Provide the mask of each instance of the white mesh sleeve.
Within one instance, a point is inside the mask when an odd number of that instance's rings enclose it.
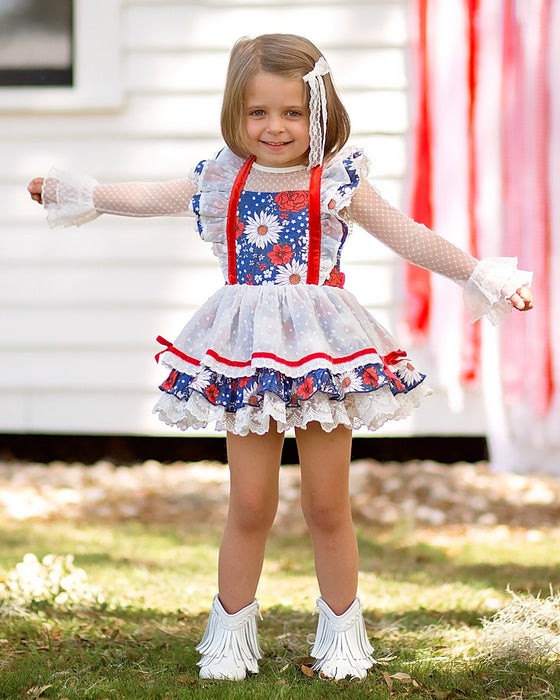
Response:
[[[513,258],[486,258],[480,261],[421,224],[414,221],[388,203],[369,182],[362,180],[346,212],[348,218],[358,224],[399,255],[414,264],[444,276],[463,286],[466,308],[473,322],[485,314],[494,325],[508,316],[513,307],[508,298],[520,287],[531,282],[531,273],[517,269],[517,260]]]
[[[196,191],[196,185],[188,178],[162,182],[130,182],[111,184],[100,184],[90,176],[62,171],[52,168],[44,182],[42,194],[49,224],[54,227],[60,225],[68,226],[86,223],[103,213],[134,217],[171,216],[183,216],[192,215],[191,200]]]

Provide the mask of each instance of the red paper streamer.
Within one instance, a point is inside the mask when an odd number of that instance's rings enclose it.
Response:
[[[415,133],[414,178],[410,208],[410,215],[417,221],[431,228],[433,224],[432,197],[432,160],[430,135],[431,125],[428,91],[428,51],[427,46],[428,0],[417,0],[417,8],[416,15],[418,19],[417,74],[417,117]],[[430,275],[428,271],[406,263],[405,268],[406,296],[405,319],[411,335],[416,339],[425,339],[428,333],[430,318],[431,286]]]
[[[468,174],[467,188],[468,204],[469,247],[471,254],[479,258],[479,230],[476,210],[478,173],[476,143],[476,118],[479,54],[479,0],[467,0],[468,32],[468,63],[467,70],[468,92],[468,130],[467,134]],[[473,324],[465,323],[465,329],[463,365],[461,375],[464,383],[473,383],[479,378],[480,372],[481,342],[481,334],[480,323]]]

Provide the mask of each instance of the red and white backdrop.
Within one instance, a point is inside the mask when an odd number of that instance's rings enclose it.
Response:
[[[460,293],[449,282],[408,265],[406,271],[407,298],[406,325],[417,341],[433,348],[440,380],[454,402],[467,387],[480,385],[485,395],[492,468],[502,471],[544,472],[560,474],[560,299],[552,283],[560,277],[560,0],[411,0],[414,35],[413,48],[415,78],[413,159],[410,214],[478,257],[501,255],[519,257],[519,267],[534,271],[535,310],[525,314],[514,313],[496,330],[485,320],[472,325],[465,317]]]

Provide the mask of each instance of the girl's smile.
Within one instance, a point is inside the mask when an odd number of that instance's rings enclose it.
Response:
[[[246,98],[245,126],[248,151],[255,156],[257,164],[269,167],[285,167],[307,164],[307,155],[309,147],[309,118],[305,85],[301,79],[287,79],[277,75],[261,71],[249,82]]]

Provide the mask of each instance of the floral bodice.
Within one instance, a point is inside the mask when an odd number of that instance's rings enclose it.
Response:
[[[305,279],[309,245],[308,230],[307,192],[257,193],[244,192],[240,198],[239,211],[236,227],[236,247],[237,277],[240,284],[290,284],[299,283]]]
[[[267,190],[283,175],[281,171],[270,172],[268,189],[262,171],[256,175],[265,188],[246,187],[240,194],[235,223],[235,254],[237,283],[251,285],[281,285],[306,283],[310,238],[309,203],[310,189]],[[364,158],[360,151],[353,151],[337,162],[336,168],[326,168],[322,178],[319,205],[321,215],[320,266],[318,283],[342,287],[344,277],[340,270],[341,252],[349,232],[349,226],[339,212],[347,205],[360,180],[360,168],[364,168]],[[226,281],[228,266],[226,232],[227,210],[234,177],[243,161],[228,151],[224,151],[214,160],[201,162],[194,172],[199,191],[193,198],[193,210],[196,216],[200,235],[214,244],[214,251],[221,263]]]

